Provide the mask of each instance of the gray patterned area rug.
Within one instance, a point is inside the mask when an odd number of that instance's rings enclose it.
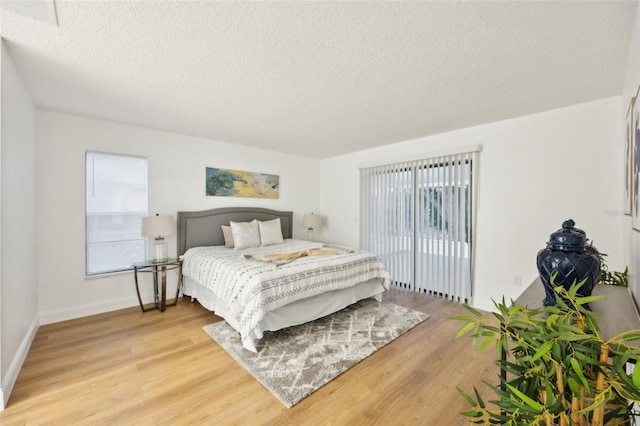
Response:
[[[378,302],[373,299],[366,299],[328,316],[308,323],[273,332],[266,332],[263,338],[257,345],[258,353],[250,352],[242,347],[240,335],[224,321],[205,326],[204,330],[247,370],[268,390],[286,406],[291,407],[342,373],[428,318],[427,314],[387,302]]]

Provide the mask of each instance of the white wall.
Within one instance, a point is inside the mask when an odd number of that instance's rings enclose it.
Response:
[[[618,114],[625,118],[630,100],[636,95],[640,82],[640,15],[636,13],[636,18],[633,37],[631,43],[629,54],[627,69],[625,71],[625,79],[622,93],[622,104]],[[625,254],[625,263],[629,265],[630,279],[630,285],[635,296],[636,302],[640,302],[640,232],[632,229],[631,217],[626,216],[623,225],[623,231]],[[640,105],[636,102],[636,112]]]
[[[357,245],[359,238],[358,167],[370,162],[392,163],[394,158],[412,156],[423,159],[431,152],[477,144],[483,147],[479,162],[477,226],[476,231],[476,274],[473,305],[483,309],[493,309],[492,300],[516,298],[537,275],[536,253],[545,246],[550,234],[560,228],[564,219],[573,218],[579,228],[583,229],[599,250],[608,254],[610,268],[618,270],[624,263],[622,242],[623,156],[623,137],[620,98],[614,97],[574,106],[400,143],[324,160],[321,164],[321,208],[329,219],[325,232],[325,239],[348,245]],[[522,287],[515,284],[517,276],[522,277]]]
[[[149,213],[172,214],[175,220],[179,210],[200,210],[228,206],[251,206],[294,211],[294,237],[303,237],[302,214],[319,210],[319,161],[311,159],[245,147],[172,133],[46,110],[38,109],[36,115],[37,164],[38,170],[37,192],[39,205],[38,220],[39,233],[38,242],[39,304],[42,324],[119,308],[136,305],[137,301],[132,273],[96,279],[84,279],[84,192],[85,150],[91,150],[144,156],[148,158],[149,176]],[[205,196],[205,170],[207,166],[276,174],[280,176],[280,199],[209,197]],[[176,235],[166,238],[170,255],[176,255]],[[169,276],[170,284],[175,289],[175,276]]]
[[[5,45],[1,42],[1,105],[0,194],[1,201],[0,228],[0,293],[1,353],[0,358],[3,398],[4,404],[8,398],[38,325],[36,259],[36,176],[35,159],[36,155],[35,132],[35,105]]]

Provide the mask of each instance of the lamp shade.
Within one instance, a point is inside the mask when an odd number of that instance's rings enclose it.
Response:
[[[172,235],[174,234],[175,230],[173,219],[171,215],[156,215],[142,218],[142,237],[162,237]]]
[[[315,229],[320,228],[321,224],[321,217],[322,216],[311,213],[312,214],[305,214],[303,218],[303,225],[309,229]]]

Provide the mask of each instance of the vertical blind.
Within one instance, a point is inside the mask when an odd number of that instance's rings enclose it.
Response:
[[[478,151],[360,169],[361,247],[377,254],[390,270],[394,285],[412,290],[432,293],[465,303],[471,297],[473,257],[474,191],[474,173],[477,165]]]
[[[141,219],[147,215],[148,186],[147,159],[142,157],[86,151],[86,174],[85,237],[86,249],[85,264],[87,276],[114,272],[131,269],[131,264],[146,259],[146,239],[141,236]]]

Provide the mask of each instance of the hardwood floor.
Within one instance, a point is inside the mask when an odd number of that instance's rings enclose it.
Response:
[[[480,380],[497,383],[498,370],[493,361],[494,351],[491,347],[479,355],[471,347],[470,338],[453,339],[462,324],[447,318],[467,312],[462,306],[435,297],[396,290],[385,293],[385,300],[430,313],[430,318],[323,387],[290,409],[286,408],[201,330],[203,326],[221,320],[197,304],[184,300],[164,312],[152,311],[142,314],[138,307],[44,326],[39,329],[5,411],[0,412],[0,424],[7,425],[278,425],[456,425],[469,423],[459,412],[468,409],[467,403],[457,392],[456,385],[471,393],[475,384],[484,396],[492,396]]]

